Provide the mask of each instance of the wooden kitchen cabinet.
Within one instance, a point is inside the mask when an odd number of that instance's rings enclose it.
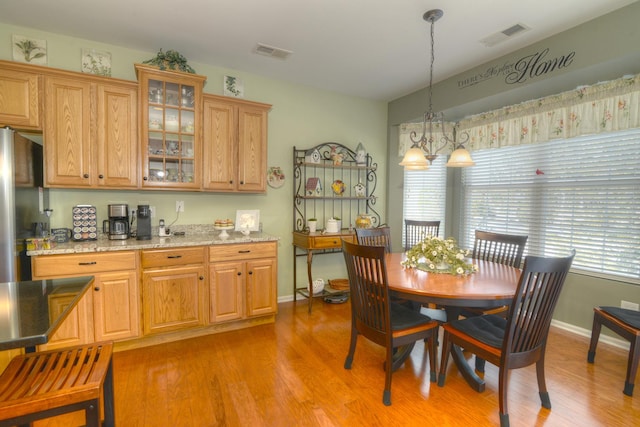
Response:
[[[69,316],[47,346],[51,348],[103,340],[124,340],[139,336],[140,328],[139,292],[137,268],[137,253],[133,251],[119,251],[113,252],[38,256],[32,258],[32,272],[34,280],[59,277],[94,276],[93,290],[88,292]],[[65,303],[63,298],[56,303],[58,307],[63,308]]]
[[[6,61],[0,61],[0,126],[10,126],[19,129],[26,129],[41,130],[42,126],[41,119],[41,93],[42,79],[40,74],[34,66],[14,63]]]
[[[143,250],[141,260],[143,271],[142,275],[143,309],[143,331],[144,335],[154,334],[191,328],[205,325],[206,309],[206,281],[205,283],[204,247]]]
[[[45,122],[44,131],[46,170],[46,182],[49,187],[94,188],[136,188],[138,184],[137,105],[137,87],[135,83],[97,77],[85,77],[72,73],[59,72],[45,75]]]
[[[86,344],[94,342],[93,319],[92,295],[89,290],[78,302],[58,329],[50,339],[47,344],[39,345],[37,350],[41,351],[74,346]],[[53,318],[58,317],[74,299],[75,294],[67,295],[63,293],[51,295],[49,299],[49,316]]]
[[[202,180],[202,91],[206,77],[194,74],[169,70],[160,70],[156,67],[139,64],[135,64],[139,85],[142,168],[142,186],[150,188],[200,189]]]
[[[204,94],[204,156],[203,189],[225,192],[243,192],[260,193],[266,191],[267,140],[267,119],[271,105],[213,95]]]
[[[210,273],[209,290],[209,321],[214,323],[277,313],[277,249],[276,242],[256,242],[258,243],[242,244],[216,245],[209,248]]]

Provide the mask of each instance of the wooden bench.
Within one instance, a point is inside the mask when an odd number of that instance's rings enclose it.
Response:
[[[113,343],[104,342],[43,352],[28,353],[13,358],[5,370],[0,376],[0,427],[28,424],[33,421],[81,410],[85,410],[86,426],[91,427],[99,427],[101,416],[100,396],[102,391],[104,403],[104,427],[114,427],[114,412],[112,358]]]

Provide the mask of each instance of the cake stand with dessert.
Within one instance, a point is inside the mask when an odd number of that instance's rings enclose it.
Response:
[[[226,230],[230,230],[234,229],[234,222],[230,219],[216,219],[214,223],[214,229],[217,230],[221,231],[219,235],[219,237],[224,239],[230,237]]]

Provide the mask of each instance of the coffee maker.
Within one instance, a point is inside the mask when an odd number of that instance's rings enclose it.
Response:
[[[148,205],[138,205],[137,210],[137,240],[151,240],[151,211]]]
[[[129,224],[129,210],[127,204],[110,204],[108,207],[108,220],[103,221],[103,232],[108,233],[109,240],[123,240],[128,239],[130,235]]]

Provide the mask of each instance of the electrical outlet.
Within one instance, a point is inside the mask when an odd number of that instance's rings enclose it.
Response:
[[[150,217],[153,218],[155,217],[156,211],[155,206],[150,206],[149,209],[150,213]]]
[[[184,212],[184,201],[176,201],[176,212]]]
[[[640,304],[627,301],[623,300],[621,300],[621,304],[620,307],[624,309],[628,309],[638,311],[640,311]]]

